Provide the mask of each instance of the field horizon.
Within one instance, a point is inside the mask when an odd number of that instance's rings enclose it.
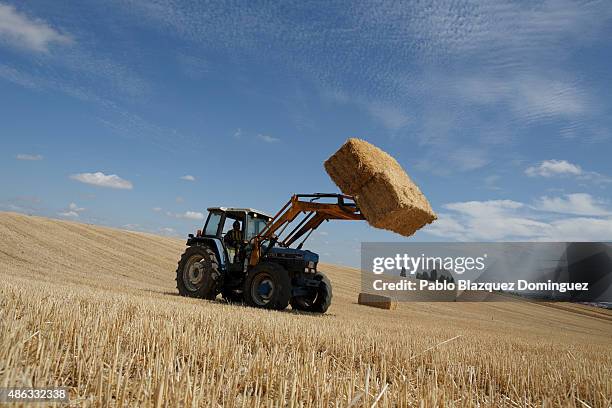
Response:
[[[0,211],[0,386],[68,386],[72,405],[85,406],[357,406],[552,406],[607,407],[612,405],[612,311],[571,303],[499,302],[400,303],[396,310],[380,310],[357,304],[361,278],[358,269],[321,263],[319,269],[329,275],[335,296],[327,315],[316,315],[291,311],[266,311],[232,304],[179,297],[174,283],[177,262],[185,247],[184,240],[87,224]]]

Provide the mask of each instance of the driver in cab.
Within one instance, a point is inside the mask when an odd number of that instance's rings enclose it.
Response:
[[[242,234],[240,221],[235,220],[233,224],[233,228],[225,234],[224,240],[227,249],[233,249],[234,255],[234,262],[236,262],[238,253],[243,242],[243,234]]]

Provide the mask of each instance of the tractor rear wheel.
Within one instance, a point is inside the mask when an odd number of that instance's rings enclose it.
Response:
[[[292,298],[290,302],[292,307],[292,309],[316,313],[325,313],[331,304],[332,298],[332,288],[331,283],[327,277],[322,273],[319,272],[315,274],[314,279],[320,281],[319,287],[315,289],[310,296],[297,296]]]
[[[291,281],[288,272],[278,264],[269,262],[264,262],[259,264],[249,271],[245,283],[243,294],[244,300],[247,305],[260,308],[282,310],[288,306],[291,295]]]
[[[219,270],[219,266],[216,254],[212,249],[206,246],[190,246],[183,254],[178,263],[176,282],[178,291],[180,295],[184,296],[214,300],[217,294],[217,280],[220,276]]]

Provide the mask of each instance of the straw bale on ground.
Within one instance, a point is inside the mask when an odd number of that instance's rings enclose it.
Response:
[[[397,302],[393,301],[390,297],[374,294],[364,293],[359,293],[358,300],[358,304],[382,309],[391,310],[395,310],[397,307]]]

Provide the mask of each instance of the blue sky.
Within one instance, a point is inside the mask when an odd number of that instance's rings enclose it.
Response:
[[[251,206],[274,213],[293,193],[336,191],[321,163],[349,137],[362,137],[394,155],[428,197],[441,219],[409,239],[426,241],[569,240],[610,240],[612,236],[612,92],[612,3],[607,1],[481,2],[456,1],[420,2],[221,2],[154,0],[11,2],[0,0],[0,210],[35,214],[182,237],[199,226],[206,207],[217,205]],[[310,242],[326,261],[357,265],[361,241],[394,241],[407,239],[358,223],[326,223]]]

